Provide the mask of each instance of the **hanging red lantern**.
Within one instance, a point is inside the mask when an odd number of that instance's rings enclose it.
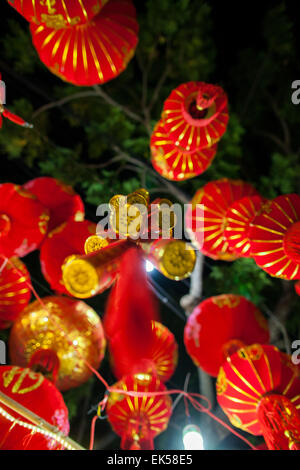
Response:
[[[99,14],[85,24],[57,30],[43,25],[38,25],[31,23],[30,27],[32,36],[32,40],[42,62],[55,74],[64,80],[78,86],[90,86],[104,83],[114,78],[126,69],[128,63],[133,56],[137,43],[138,24],[136,20],[136,12],[133,3],[127,0],[110,0],[103,8]]]
[[[197,150],[209,147],[217,143],[225,132],[229,118],[228,111],[227,97],[224,91],[221,87],[201,82],[194,81],[182,84],[172,91],[164,104],[162,118],[165,131],[176,146],[180,146],[186,149],[186,151]]]
[[[227,222],[225,227],[224,234],[225,238],[228,243],[230,249],[241,257],[250,257],[250,248],[251,246],[248,234],[250,229],[250,225],[253,220],[263,208],[264,201],[263,197],[258,196],[245,197],[233,203],[227,210],[226,217]]]
[[[19,186],[11,183],[0,184],[0,253],[6,257],[17,256],[22,257],[39,247],[46,234],[49,217],[48,211],[37,199],[33,194]]]
[[[188,318],[184,331],[184,342],[188,353],[191,357],[194,363],[211,375],[216,377],[221,366],[228,356],[232,354],[243,345],[248,345],[255,342],[268,343],[269,339],[268,323],[257,307],[243,296],[231,294],[226,294],[208,298],[199,304]]]
[[[277,277],[290,280],[295,279],[300,279],[300,253],[299,249],[300,237],[300,196],[293,194],[288,194],[277,197],[264,206],[264,210],[253,220],[249,234],[251,245],[251,250],[250,254],[261,268],[271,275]]]
[[[108,0],[42,0],[8,0],[9,4],[19,12],[28,22],[36,24],[44,24],[47,26],[58,30],[65,27],[83,24],[92,19],[95,15],[99,13]]]
[[[7,261],[0,260],[0,329],[2,329],[10,327],[12,322],[29,303],[31,296],[31,289],[30,291],[31,282],[29,273],[24,263],[16,257],[14,257]]]
[[[180,181],[192,178],[201,174],[209,168],[216,154],[217,148],[216,144],[204,149],[187,151],[183,146],[176,146],[167,133],[163,125],[163,121],[161,119],[155,127],[151,136],[150,145],[152,156],[152,164],[156,171],[161,174],[164,178],[175,181]]]
[[[219,404],[234,426],[238,427],[245,431],[255,435],[263,435],[269,449],[286,450],[290,448],[300,449],[300,416],[298,410],[300,406],[300,383],[299,368],[293,364],[290,357],[280,352],[275,346],[255,344],[240,349],[234,354],[227,358],[220,370],[217,381],[217,396]]]
[[[105,344],[104,334],[100,318],[94,310],[83,302],[65,297],[50,296],[42,299],[42,303],[37,300],[29,305],[16,319],[11,330],[9,341],[9,350],[12,363],[24,367],[28,366],[52,375],[57,387],[63,391],[76,387],[87,381],[92,374],[91,369],[87,366],[88,362],[94,369],[98,369],[104,356]]]
[[[257,192],[251,184],[238,180],[232,180],[226,178],[208,183],[196,192],[186,213],[186,225],[190,236],[195,242],[204,255],[208,256],[213,259],[231,261],[239,257],[230,247],[224,235],[224,231],[228,222],[226,215],[227,211],[233,203],[247,196],[252,196],[257,195]]]
[[[42,375],[29,369],[10,365],[8,366],[0,366],[0,391],[10,398],[39,416],[53,426],[57,427],[63,434],[67,436],[69,432],[68,410],[61,394],[53,384]],[[62,444],[48,435],[32,430],[25,426],[30,422],[22,416],[0,402],[0,450],[59,450],[63,449]]]
[[[160,392],[166,392],[166,388],[158,379],[147,374],[135,374],[137,375],[127,376],[112,386],[112,389],[116,389],[120,391],[112,391],[108,397],[107,410],[108,419],[113,429],[121,438],[121,448],[133,450],[153,450],[154,446],[153,441],[155,437],[166,429],[172,412],[172,401],[169,395],[165,394],[149,396],[145,395],[135,397],[123,394],[122,391],[143,393]]]
[[[23,187],[35,195],[40,202],[48,209],[50,216],[48,227],[49,232],[67,220],[71,218],[77,221],[81,221],[84,220],[84,215],[85,211],[83,202],[80,196],[76,194],[72,187],[64,184],[64,183],[54,178],[48,177],[40,177],[27,182]]]
[[[65,287],[62,277],[62,267],[66,259],[71,256],[84,254],[84,247],[86,239],[92,234],[95,234],[97,225],[87,220],[79,222],[68,220],[50,232],[43,243],[40,250],[40,259],[42,272],[45,278],[53,290],[59,293],[69,294],[68,290]],[[81,277],[78,277],[77,282],[85,285],[87,280]]]

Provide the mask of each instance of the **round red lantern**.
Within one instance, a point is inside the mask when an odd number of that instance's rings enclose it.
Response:
[[[300,279],[300,252],[299,248],[300,240],[300,196],[293,194],[287,194],[276,198],[264,205],[264,210],[253,220],[249,234],[251,245],[251,250],[250,254],[261,268],[273,276],[290,280],[295,279]]]
[[[46,234],[49,217],[47,209],[37,200],[36,196],[19,186],[11,183],[0,184],[0,253],[6,257],[17,256],[22,257],[39,247]]]
[[[133,56],[137,43],[138,24],[136,20],[136,12],[133,3],[127,0],[110,0],[103,8],[99,14],[85,24],[57,30],[43,25],[38,25],[31,23],[30,27],[32,36],[32,40],[42,62],[55,74],[64,80],[79,86],[90,86],[104,83],[114,78],[126,69],[128,63]]]
[[[29,273],[24,263],[16,257],[14,257],[7,261],[3,261],[0,256],[0,329],[8,328],[18,315],[29,303],[31,296],[30,285],[31,287],[31,281]]]
[[[91,364],[93,368],[98,369],[103,358],[106,344],[100,318],[95,311],[84,302],[64,297],[50,296],[42,299],[42,303],[36,301],[32,303],[18,316],[12,328],[9,341],[9,350],[12,363],[21,366],[30,366],[36,368],[45,369],[45,373],[52,372],[54,376],[57,372],[56,386],[63,391],[80,385],[88,380],[92,373],[87,363]],[[52,370],[47,370],[45,363],[46,356],[53,365]]]
[[[147,374],[134,374],[126,377],[112,386],[113,391],[109,395],[107,406],[107,413],[108,419],[113,429],[121,438],[121,449],[154,450],[153,439],[159,434],[167,428],[172,410],[172,401],[169,395],[165,394],[161,395],[148,396],[144,393],[159,392],[166,392],[166,388],[158,379]],[[133,396],[122,394],[122,391],[145,394],[141,396]]]
[[[254,304],[242,296],[231,294],[226,294],[208,298],[199,304],[188,318],[184,331],[184,342],[188,353],[191,357],[194,363],[211,375],[216,377],[222,364],[226,358],[242,346],[251,344],[255,342],[267,343],[269,339],[268,323],[259,310]]]
[[[62,223],[71,218],[77,221],[81,221],[84,220],[84,215],[85,211],[83,202],[80,196],[76,194],[72,187],[64,184],[64,183],[54,178],[48,177],[40,177],[27,182],[23,187],[35,195],[40,202],[48,209],[50,216],[48,227],[48,231],[51,231]]]
[[[41,374],[28,369],[10,365],[8,366],[0,366],[0,391],[10,398],[22,405],[42,418],[50,424],[57,427],[61,432],[67,436],[69,432],[68,410],[61,394],[54,385]],[[51,437],[37,431],[31,430],[25,427],[29,421],[16,412],[11,409],[0,402],[0,450],[58,450],[63,449],[63,445]],[[25,426],[20,423],[21,421]]]

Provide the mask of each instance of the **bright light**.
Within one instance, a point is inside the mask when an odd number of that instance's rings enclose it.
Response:
[[[154,265],[148,260],[146,260],[145,263],[145,267],[147,272],[152,272],[154,268]]]
[[[184,449],[187,450],[203,450],[204,448],[203,443],[203,439],[201,434],[200,429],[198,426],[191,424],[192,425],[187,425],[183,430],[183,439]]]

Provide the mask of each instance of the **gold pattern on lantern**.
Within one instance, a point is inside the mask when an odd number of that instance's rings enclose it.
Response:
[[[6,389],[12,384],[12,393],[21,394],[25,394],[30,392],[36,389],[40,386],[44,379],[43,375],[34,372],[30,369],[27,368],[23,369],[17,366],[3,373],[3,384]],[[33,379],[33,384],[27,387],[21,388],[24,379]],[[16,377],[17,379],[13,384],[13,382]]]

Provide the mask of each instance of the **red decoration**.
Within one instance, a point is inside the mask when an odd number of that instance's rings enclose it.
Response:
[[[136,13],[133,3],[128,0],[110,0],[94,19],[82,25],[58,30],[41,25],[31,24],[32,39],[42,62],[55,74],[64,80],[79,86],[90,86],[106,82],[114,78],[124,71],[133,55],[137,44],[138,23],[136,21]]]
[[[296,293],[300,296],[300,282],[299,280],[296,284],[295,282],[295,289]]]
[[[67,390],[80,385],[88,380],[92,373],[87,363],[91,364],[93,368],[98,369],[104,356],[105,344],[104,334],[100,318],[94,310],[83,302],[65,297],[50,296],[42,299],[42,303],[36,301],[30,304],[18,317],[15,321],[12,328],[9,341],[9,350],[12,363],[21,366],[30,366],[47,373],[58,373],[56,385],[61,390]],[[45,365],[47,358],[49,364]]]
[[[96,224],[86,220],[79,222],[68,220],[50,232],[41,247],[40,254],[40,259],[42,272],[45,278],[48,282],[53,290],[59,293],[70,294],[65,287],[62,278],[62,266],[68,256],[84,254],[84,248],[85,242],[88,237],[96,232]],[[85,283],[85,279],[81,279],[81,283]]]
[[[26,255],[39,247],[46,233],[49,217],[48,211],[37,199],[33,194],[19,186],[9,183],[0,184],[0,253],[5,256],[10,257],[15,255],[21,257]]]
[[[188,151],[192,150],[194,151],[209,147],[218,142],[226,130],[229,117],[227,103],[227,97],[224,91],[221,87],[197,81],[182,84],[172,91],[170,95],[166,100],[164,104],[162,116],[165,131],[176,146],[180,146],[184,148]]]
[[[216,154],[217,146],[213,145],[209,148],[187,151],[184,147],[175,145],[173,141],[168,135],[163,125],[163,121],[161,119],[155,127],[151,137],[150,145],[152,156],[152,164],[156,171],[166,178],[175,181],[179,181],[189,179],[201,174],[209,168]]]
[[[242,296],[231,294],[226,294],[208,298],[200,303],[188,318],[184,332],[184,340],[187,351],[196,365],[200,367],[212,376],[217,376],[220,368],[226,358],[242,346],[251,344],[255,342],[268,343],[269,339],[268,323],[259,310],[254,304]]]
[[[288,194],[277,197],[264,206],[264,210],[253,220],[251,229],[249,233],[249,237],[251,241],[251,255],[259,266],[271,275],[277,277],[290,280],[295,279],[300,279],[300,252],[299,248],[300,240],[300,196],[293,194]]]
[[[23,187],[35,195],[40,202],[49,210],[50,218],[48,226],[48,231],[51,231],[58,226],[70,218],[72,218],[77,221],[81,221],[84,220],[84,205],[80,196],[76,194],[72,187],[64,184],[64,183],[54,178],[48,177],[41,177],[27,182]]]
[[[255,217],[263,207],[264,199],[259,196],[253,196],[251,197],[245,197],[233,203],[228,209],[226,215],[227,224],[225,225],[224,235],[228,244],[230,249],[241,257],[250,257],[250,247],[249,232],[251,223]]]
[[[196,192],[191,202],[191,208],[188,209],[186,216],[186,223],[190,236],[194,239],[202,253],[214,259],[230,261],[240,257],[230,249],[229,245],[224,236],[224,231],[227,224],[227,219],[226,215],[227,211],[234,202],[239,200],[246,196],[252,196],[258,194],[253,186],[240,180],[232,180],[224,178],[216,181],[210,182]]]
[[[300,381],[299,370],[291,361],[290,357],[282,353],[274,346],[254,344],[248,347],[244,347],[228,358],[221,368],[217,380],[217,395],[219,404],[227,415],[233,425],[255,435],[263,434],[269,449],[278,449],[287,450],[292,446],[299,448],[300,426],[300,418],[298,410],[300,406]]]
[[[67,436],[69,431],[68,410],[60,393],[52,383],[40,374],[36,373],[31,370],[9,365],[10,366],[0,366],[0,391],[39,416],[45,420],[50,424],[55,426],[63,433]],[[26,423],[30,422],[0,402],[0,450],[57,450],[62,449],[62,445],[50,437],[37,432],[30,431],[15,421],[8,420],[3,411],[7,413],[14,418]]]
[[[29,273],[24,263],[18,258],[14,257],[7,262],[0,259],[0,329],[8,328],[22,310],[26,307],[30,300],[31,296],[30,286],[31,282]],[[3,262],[7,264],[2,265]]]
[[[3,106],[3,99],[1,91],[2,91],[0,86],[0,128],[2,128],[3,119],[2,116],[19,125],[23,127],[30,128],[34,127],[33,126],[33,125],[26,122],[25,120],[11,112]],[[2,77],[1,72],[0,74],[0,82]]]
[[[108,399],[107,410],[108,419],[114,431],[122,438],[121,445],[121,449],[154,450],[153,439],[159,434],[167,428],[172,410],[172,401],[169,395],[165,394],[160,396],[150,396],[144,395],[139,397],[135,397],[123,394],[120,392],[111,392]],[[120,382],[113,385],[113,389],[143,393],[156,392],[165,392],[167,389],[158,379],[146,374],[137,374],[123,378]]]

